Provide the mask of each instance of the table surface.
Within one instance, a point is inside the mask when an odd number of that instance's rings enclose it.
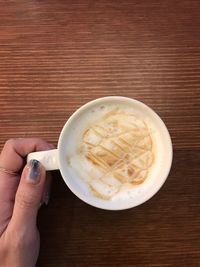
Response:
[[[113,95],[121,95],[137,99],[147,104],[159,114],[169,129],[173,141],[174,157],[170,175],[161,190],[150,200],[144,204],[135,208],[117,212],[101,210],[90,206],[78,199],[65,185],[58,171],[53,172],[54,177],[50,204],[40,210],[38,222],[41,235],[41,250],[37,267],[111,266],[115,267],[142,266],[200,266],[200,180],[199,176],[200,164],[200,18],[200,2],[191,0],[173,1],[140,0],[116,1],[108,0],[96,1],[92,0],[64,1],[23,1],[1,1],[0,10],[0,149],[8,138],[37,136],[46,139],[56,145],[63,124],[76,109],[85,103],[98,97]]]

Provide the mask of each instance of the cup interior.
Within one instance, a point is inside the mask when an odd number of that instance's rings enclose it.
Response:
[[[112,96],[108,97],[105,97],[94,100],[82,106],[68,119],[61,132],[58,144],[59,158],[60,171],[65,182],[72,192],[83,201],[93,206],[108,210],[119,210],[131,208],[140,205],[152,197],[161,187],[165,181],[170,171],[172,160],[172,145],[169,133],[164,123],[161,119],[151,108],[139,101],[130,98],[118,96]],[[110,200],[106,200],[96,197],[91,191],[87,183],[77,175],[77,172],[72,167],[68,161],[68,156],[77,153],[78,145],[81,140],[81,131],[87,126],[98,118],[98,111],[95,117],[92,111],[100,109],[104,106],[115,105],[126,107],[131,107],[134,111],[135,116],[147,120],[150,126],[155,141],[155,153],[156,157],[154,165],[152,168],[151,174],[142,184],[137,186],[134,194],[129,198],[122,197],[117,199]]]

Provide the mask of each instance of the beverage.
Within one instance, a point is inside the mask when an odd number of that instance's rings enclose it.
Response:
[[[132,191],[136,190],[139,185],[143,184],[150,175],[154,162],[155,156],[153,136],[148,120],[135,112],[131,106],[125,105],[114,104],[109,106],[104,105],[92,110],[85,120],[88,123],[81,129],[79,133],[81,137],[75,155],[68,156],[68,161],[76,172],[78,177],[84,180],[88,185],[92,193],[97,197],[102,199],[109,200],[124,195],[128,196]]]
[[[110,210],[120,210],[134,207],[143,203],[152,197],[161,188],[169,173],[172,161],[172,145],[169,133],[164,123],[154,111],[144,104],[134,99],[118,96],[110,96],[97,99],[85,104],[76,111],[72,115],[65,124],[60,134],[58,142],[58,148],[53,150],[47,151],[33,152],[28,155],[28,160],[33,159],[38,159],[47,170],[59,169],[66,184],[73,193],[82,200],[91,205],[100,208]]]

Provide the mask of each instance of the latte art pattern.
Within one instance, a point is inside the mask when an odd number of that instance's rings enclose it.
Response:
[[[114,109],[104,115],[101,119],[94,123],[84,131],[79,151],[80,163],[82,164],[85,174],[85,179],[92,191],[97,197],[105,199],[110,199],[122,190],[128,188],[142,184],[148,176],[149,172],[154,160],[153,143],[150,131],[145,121],[139,119],[130,113],[120,109]]]

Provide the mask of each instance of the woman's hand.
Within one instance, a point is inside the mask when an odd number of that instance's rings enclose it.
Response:
[[[20,138],[18,139],[12,139],[7,141],[0,155],[0,267],[31,267],[35,266],[38,257],[40,240],[36,222],[38,210],[41,204],[48,201],[48,194],[50,183],[50,179],[46,179],[45,170],[43,166],[37,160],[33,160],[24,167],[21,175],[19,174],[24,166],[25,158],[29,153],[35,151],[48,150],[53,148],[53,146],[42,140],[37,138]]]

